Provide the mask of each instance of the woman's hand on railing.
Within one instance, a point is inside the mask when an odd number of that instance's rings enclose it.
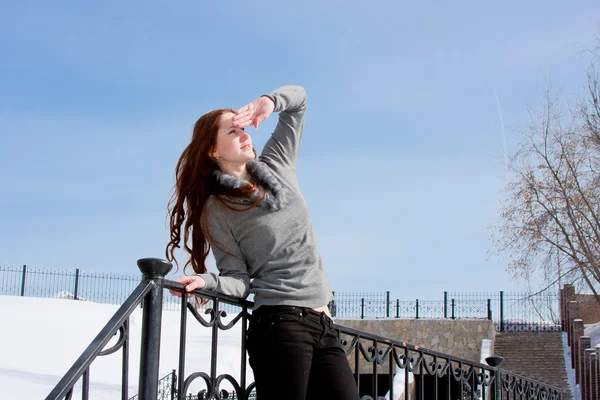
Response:
[[[196,275],[190,276],[183,276],[174,280],[174,282],[180,283],[186,285],[184,289],[189,293],[196,289],[203,289],[206,284],[205,280],[201,277]],[[181,292],[176,290],[170,289],[169,291],[172,296],[181,297]]]
[[[414,350],[417,350],[421,347],[417,345],[415,346],[413,346],[409,344],[408,344],[405,342],[403,342],[403,346],[411,348],[409,347],[413,347]]]

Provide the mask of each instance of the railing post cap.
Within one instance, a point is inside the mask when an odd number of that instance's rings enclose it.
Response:
[[[494,367],[499,367],[502,363],[504,361],[504,357],[500,356],[490,356],[485,358],[485,361],[489,366]]]
[[[137,261],[137,264],[140,270],[145,276],[147,275],[164,277],[168,273],[170,272],[173,266],[171,262],[162,259],[156,258],[142,258]]]

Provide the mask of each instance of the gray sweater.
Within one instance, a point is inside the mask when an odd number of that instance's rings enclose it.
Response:
[[[255,308],[265,305],[293,305],[313,308],[327,305],[332,298],[331,290],[324,272],[309,215],[309,210],[300,190],[296,175],[296,162],[301,140],[306,104],[306,94],[303,88],[298,86],[285,86],[265,95],[275,102],[275,112],[280,112],[278,124],[258,159],[247,163],[247,169],[253,181],[266,190],[266,197],[258,206],[246,211],[233,211],[212,195],[207,202],[205,222],[219,274],[207,273],[199,275],[205,279],[207,289],[212,289],[224,294],[245,298],[250,292],[254,294]],[[218,171],[214,174],[220,184],[229,187],[238,187],[248,182]],[[248,199],[229,199],[226,205],[238,209],[244,209],[263,192],[259,190]]]

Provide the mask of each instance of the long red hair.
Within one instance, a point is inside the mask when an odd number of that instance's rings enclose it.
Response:
[[[200,117],[195,124],[191,141],[185,149],[176,164],[174,192],[168,203],[168,212],[170,219],[170,240],[166,247],[166,258],[178,264],[174,253],[176,248],[180,248],[182,225],[184,234],[183,241],[184,248],[190,255],[189,260],[185,263],[184,270],[190,265],[196,274],[206,273],[206,259],[210,251],[210,235],[205,228],[206,206],[207,201],[211,195],[215,195],[225,204],[222,196],[236,198],[247,197],[255,191],[257,187],[253,182],[236,189],[225,188],[218,184],[214,175],[215,170],[219,168],[216,162],[209,154],[215,148],[221,115],[228,112],[235,113],[234,109],[218,109],[207,113]],[[261,198],[249,207],[260,203]],[[243,211],[249,208],[235,210]]]

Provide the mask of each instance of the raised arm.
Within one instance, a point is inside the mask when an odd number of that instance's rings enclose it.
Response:
[[[284,86],[264,96],[272,100],[275,105],[274,112],[280,112],[278,123],[271,137],[267,142],[260,157],[266,162],[289,168],[295,168],[297,158],[301,142],[303,132],[305,111],[306,111],[306,91],[300,86]]]
[[[303,130],[306,105],[306,91],[300,86],[284,86],[257,99],[238,110],[232,120],[233,125],[243,128],[253,124],[257,129],[259,124],[268,118],[273,111],[280,112],[278,123],[273,134],[267,142],[260,158],[274,167],[295,168]]]

